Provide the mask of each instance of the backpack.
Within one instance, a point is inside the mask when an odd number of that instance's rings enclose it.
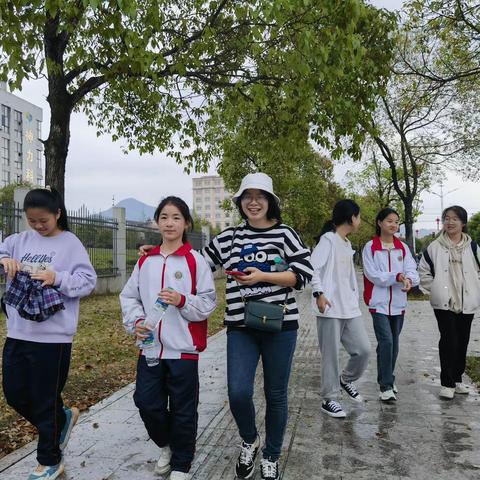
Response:
[[[428,252],[428,247],[424,249],[422,253],[426,261],[429,266],[432,277],[435,277],[435,271],[433,262]],[[471,248],[476,262],[479,269],[480,269],[480,262],[477,255],[478,244],[473,240],[471,242]]]

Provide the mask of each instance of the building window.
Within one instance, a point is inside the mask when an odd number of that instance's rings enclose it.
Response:
[[[23,120],[22,113],[18,111],[14,110],[14,133],[15,139],[19,141],[20,143],[23,139]]]
[[[221,214],[220,213],[216,213],[216,219],[220,219],[221,218]]]
[[[16,168],[20,169],[20,171],[23,167],[23,156],[22,143],[16,142],[14,142],[14,160]]]
[[[2,180],[3,182],[3,186],[5,186],[9,184],[10,182],[10,172],[5,170],[3,170],[3,176]]]
[[[5,138],[2,138],[1,150],[2,164],[2,165],[7,166],[11,165],[10,164],[10,143],[9,139]]]
[[[39,120],[36,121],[37,131],[37,138],[40,140],[42,137],[42,122]]]
[[[37,149],[36,151],[37,159],[37,168],[40,172],[42,169],[42,151]]]
[[[21,183],[23,180],[22,174],[17,174],[16,176],[17,180],[15,180],[19,183]]]
[[[0,129],[4,131],[6,133],[10,133],[10,114],[11,110],[10,107],[6,106],[2,104],[1,107],[1,122]]]
[[[43,183],[42,179],[43,181],[42,177],[37,177],[37,185],[39,186],[43,186]]]

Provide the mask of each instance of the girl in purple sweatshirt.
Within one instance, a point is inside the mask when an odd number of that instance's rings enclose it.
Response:
[[[43,291],[36,298],[50,299],[57,296],[56,302],[63,303],[63,308],[42,321],[28,320],[22,309],[13,305],[11,300],[6,306],[7,320],[7,338],[4,346],[2,370],[4,394],[8,404],[37,428],[39,435],[37,451],[38,467],[29,475],[28,480],[51,480],[60,476],[64,470],[62,454],[79,413],[77,408],[64,408],[61,393],[67,379],[71,355],[72,341],[77,328],[80,298],[89,295],[95,287],[96,276],[87,252],[78,238],[68,230],[67,215],[63,200],[58,192],[48,187],[44,189],[33,189],[26,195],[23,208],[31,230],[9,236],[0,245],[0,264],[8,278],[7,290],[14,278],[20,285],[20,279],[35,283]],[[12,297],[12,287],[7,296]],[[51,296],[45,295],[47,288]],[[29,272],[29,277],[23,272]]]

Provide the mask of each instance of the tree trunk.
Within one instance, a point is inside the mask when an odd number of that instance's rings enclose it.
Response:
[[[402,202],[404,203],[405,217],[405,236],[406,242],[410,249],[413,255],[414,251],[413,226],[414,221],[413,206],[413,199],[407,198]]]
[[[45,184],[58,190],[58,191],[64,199],[65,185],[65,168],[70,138],[70,122],[72,110],[70,94],[64,88],[59,89],[55,92],[51,89],[56,90],[54,82],[50,82],[49,95],[47,99],[50,105],[51,115],[49,136],[45,142],[45,156],[46,160],[45,177]]]

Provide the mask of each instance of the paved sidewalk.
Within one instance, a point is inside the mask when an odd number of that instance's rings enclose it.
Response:
[[[475,393],[448,401],[439,400],[438,334],[435,320],[428,302],[411,302],[402,336],[397,375],[398,403],[391,405],[380,404],[377,397],[375,354],[373,350],[368,370],[358,385],[366,401],[361,405],[343,401],[349,417],[343,421],[320,414],[320,373],[315,320],[310,312],[308,291],[299,296],[303,316],[290,384],[290,416],[281,465],[283,480],[384,479],[447,480],[480,479],[480,442],[479,395]],[[132,400],[133,385],[129,385],[91,409],[74,429],[66,454],[66,480],[142,480],[158,478],[153,473],[157,449],[148,438]],[[232,479],[239,441],[234,421],[229,411],[226,388],[225,333],[221,332],[211,339],[200,363],[202,383],[200,399],[197,453],[192,471],[194,480],[209,480]],[[34,443],[0,460],[0,480],[24,480],[35,465]],[[258,374],[256,388],[259,427],[263,431],[264,405],[261,376]],[[477,319],[472,334],[471,351],[480,354],[480,327]],[[375,343],[369,314],[365,311],[365,320],[373,347]]]

